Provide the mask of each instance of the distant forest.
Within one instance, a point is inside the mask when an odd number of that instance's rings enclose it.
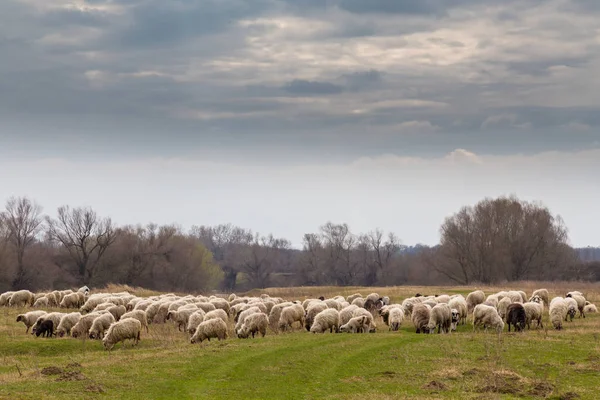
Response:
[[[196,225],[186,232],[176,225],[158,225],[116,226],[109,217],[98,215],[92,208],[61,206],[53,217],[44,215],[42,207],[33,200],[23,197],[9,199],[0,215],[0,291],[25,288],[37,290],[71,287],[84,284],[97,288],[113,282],[165,291],[205,292],[215,290],[229,292],[276,286],[357,285],[366,286],[464,284],[498,284],[520,280],[573,280],[600,281],[600,248],[572,248],[562,219],[540,204],[525,202],[514,197],[486,198],[474,206],[463,207],[444,221],[439,228],[440,242],[437,246],[405,246],[396,234],[377,229],[367,232],[354,232],[347,224],[328,222],[303,236],[301,249],[291,249],[290,240],[228,224],[214,226]]]

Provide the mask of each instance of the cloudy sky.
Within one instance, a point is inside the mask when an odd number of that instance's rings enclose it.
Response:
[[[175,222],[185,226],[230,222],[258,231],[287,237],[295,244],[326,221],[346,222],[358,233],[378,227],[396,232],[406,244],[438,242],[440,225],[448,215],[487,196],[514,194],[526,200],[539,200],[565,219],[573,245],[599,245],[600,149],[600,1],[591,0],[0,0],[0,201],[14,194],[34,197],[51,215],[60,204],[89,205],[120,223]]]

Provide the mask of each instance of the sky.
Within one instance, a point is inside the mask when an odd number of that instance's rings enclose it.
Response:
[[[316,232],[324,222],[347,223],[356,234],[379,228],[396,233],[404,244],[436,244],[444,218],[485,198],[513,194],[522,199],[541,202],[565,220],[573,246],[599,245],[600,145],[600,2],[594,0],[105,0],[1,0],[0,11],[0,202],[14,195],[35,198],[51,216],[60,205],[89,206],[120,224],[177,223],[184,227],[230,223],[287,238],[300,247],[303,233]]]

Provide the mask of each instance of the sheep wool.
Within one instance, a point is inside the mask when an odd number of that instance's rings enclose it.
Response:
[[[475,306],[480,304],[484,302],[485,300],[485,294],[482,290],[478,290],[472,292],[468,294],[466,299],[467,307],[467,311],[470,312],[474,309]]]
[[[431,307],[427,305],[419,303],[414,305],[412,309],[411,320],[416,329],[416,333],[421,333],[421,332],[425,333],[428,324],[430,319]]]
[[[35,299],[35,295],[31,291],[27,290],[20,290],[13,293],[8,303],[10,307],[18,307],[33,306]]]
[[[141,331],[141,323],[137,319],[131,318],[123,318],[119,321],[111,324],[102,340],[104,348],[107,350],[111,350],[116,343],[123,342],[128,339],[133,339],[135,346],[139,343]]]
[[[585,305],[584,310],[585,313],[597,313],[598,311],[596,305],[593,304],[588,302],[589,303]]]
[[[347,323],[340,326],[339,330],[340,332],[355,333],[361,333],[365,331],[369,328],[368,320],[366,316],[360,316],[358,317],[354,317],[350,319]]]
[[[502,319],[505,319],[507,312],[508,307],[511,303],[512,305],[512,300],[508,297],[504,297],[498,302],[497,309],[498,313]]]
[[[451,299],[448,303],[449,307],[458,311],[459,315],[459,320],[463,325],[466,324],[468,313],[468,308],[466,300],[463,296],[458,296]]]
[[[228,321],[228,316],[226,312],[224,310],[220,309],[214,309],[214,310],[207,312],[206,313],[204,317],[204,321],[217,318],[222,320],[223,322],[227,323]]]
[[[122,305],[113,305],[107,309],[108,312],[112,314],[116,321],[118,321],[122,316],[122,315],[126,313],[126,307]]]
[[[260,312],[249,315],[245,320],[243,324],[238,332],[238,338],[248,338],[251,334],[253,339],[256,333],[260,333],[263,338],[266,334],[268,323],[268,318],[267,314]]]
[[[442,332],[449,333],[451,324],[451,310],[448,304],[444,303],[439,303],[431,309],[429,321],[427,327],[429,329],[429,333],[434,333],[436,326],[438,329],[438,334]]]
[[[299,304],[295,304],[285,307],[281,312],[280,318],[278,324],[280,331],[285,331],[288,329],[292,329],[295,322],[299,322],[300,326],[304,326],[304,308]]]
[[[305,315],[305,327],[307,331],[310,331],[315,318],[319,313],[329,308],[328,303],[320,301],[310,302]]]
[[[349,322],[350,319],[353,318],[353,314],[354,310],[358,309],[359,307],[355,305],[349,305],[341,310],[339,314],[340,314],[340,325],[343,325]]]
[[[88,314],[83,315],[71,330],[71,336],[74,338],[83,338],[87,337],[89,331],[92,325],[94,320],[102,314],[97,312],[93,312]]]
[[[62,337],[66,334],[66,335],[70,335],[73,327],[74,327],[81,317],[81,313],[77,312],[65,314],[61,319],[56,330],[57,332],[57,336]]]
[[[145,311],[141,310],[137,310],[133,310],[128,312],[122,315],[120,319],[128,318],[132,318],[136,319],[140,321],[141,325],[146,331],[148,334],[149,330],[147,321],[147,317]]]
[[[527,302],[523,304],[526,316],[526,324],[529,330],[531,327],[531,321],[537,321],[537,327],[543,327],[542,319],[543,315],[543,304],[536,302]]]
[[[400,307],[394,307],[389,310],[388,319],[389,330],[392,331],[398,331],[404,318],[404,310]]]
[[[562,329],[562,324],[566,317],[568,308],[567,303],[563,298],[559,297],[554,297],[550,303],[549,312],[551,322],[554,328],[558,330]]]
[[[310,332],[315,333],[323,333],[328,330],[332,333],[335,331],[337,333],[339,330],[339,311],[333,308],[329,308],[322,311],[317,314],[313,323],[310,329]]]
[[[483,326],[486,331],[488,327],[494,328],[500,334],[504,328],[504,323],[497,310],[493,307],[481,304],[478,304],[473,311],[473,330],[476,331],[476,327]]]
[[[5,292],[0,295],[0,306],[7,306],[9,303],[10,299],[15,292],[13,291],[7,291],[9,292]]]
[[[227,338],[227,326],[225,322],[219,318],[204,321],[199,324],[194,334],[190,339],[190,343],[200,343],[207,338],[209,342],[211,338],[216,338],[220,341]]]
[[[114,323],[116,322],[114,316],[110,313],[106,313],[101,315],[94,319],[90,328],[88,332],[89,339],[102,339],[106,330]],[[141,323],[140,328],[141,330]]]

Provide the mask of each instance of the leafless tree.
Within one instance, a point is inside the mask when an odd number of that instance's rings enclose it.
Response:
[[[35,241],[38,234],[42,228],[42,208],[36,203],[25,197],[12,197],[7,200],[4,212],[0,214],[0,218],[4,227],[8,243],[14,251],[16,258],[17,270],[11,286],[15,289],[20,289],[24,288],[30,283],[27,275],[27,271],[25,263],[25,255],[27,250]]]
[[[47,216],[48,234],[51,240],[60,243],[75,264],[80,281],[85,284],[90,283],[96,271],[100,260],[106,251],[114,242],[116,238],[116,233],[110,218],[100,218],[95,211],[88,207],[71,208],[67,206],[63,206],[58,209],[58,216],[56,220]]]
[[[291,244],[287,239],[275,238],[272,234],[267,236],[261,236],[257,233],[254,238],[253,242],[249,245],[247,250],[243,268],[249,280],[253,287],[265,288],[269,282],[270,276],[276,267],[281,267],[282,263],[286,262],[285,257],[285,251],[289,249]]]

